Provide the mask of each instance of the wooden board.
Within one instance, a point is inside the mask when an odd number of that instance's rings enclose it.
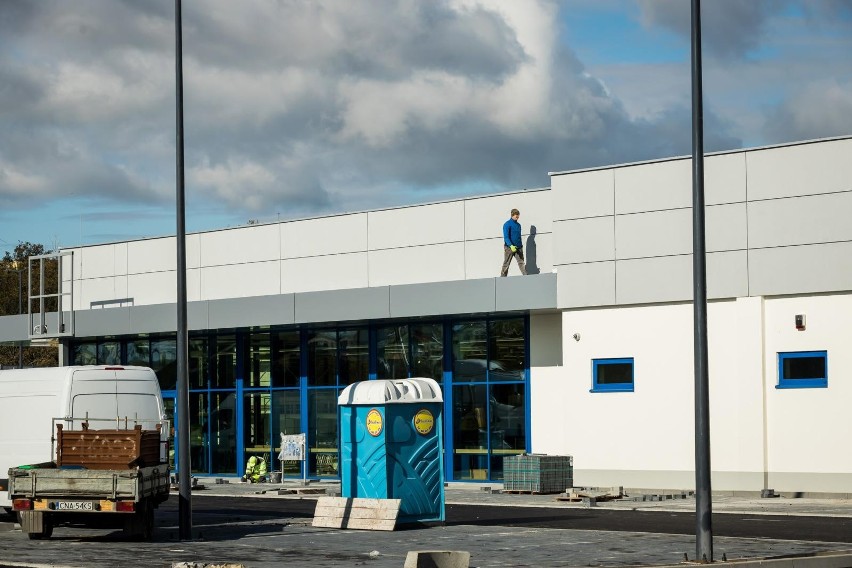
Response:
[[[65,430],[62,424],[56,424],[56,463],[58,467],[67,466],[82,466],[88,469],[111,470],[159,465],[160,461],[160,426],[155,430],[142,430],[141,424],[129,429],[89,429],[85,422],[81,430]]]
[[[312,526],[316,527],[350,529],[394,531],[401,501],[397,499],[379,499],[328,497],[320,497],[315,510]]]

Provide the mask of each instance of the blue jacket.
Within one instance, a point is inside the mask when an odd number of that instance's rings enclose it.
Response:
[[[511,246],[522,247],[521,233],[522,232],[520,223],[510,217],[503,225],[503,237],[505,246]]]

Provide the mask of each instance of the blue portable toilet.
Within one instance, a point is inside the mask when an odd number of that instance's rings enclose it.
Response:
[[[443,401],[441,390],[436,380],[425,378],[412,378],[400,380],[372,380],[355,383],[345,388],[338,399],[340,427],[341,479],[341,496],[351,498],[401,499],[398,522],[405,523],[445,520],[444,494],[442,419]]]

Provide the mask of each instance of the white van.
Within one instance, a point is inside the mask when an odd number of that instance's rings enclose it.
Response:
[[[157,424],[165,424],[164,407],[157,377],[150,368],[129,366],[72,366],[66,367],[0,371],[0,507],[11,510],[11,502],[8,497],[8,469],[22,465],[54,461],[52,438],[56,423],[61,422],[65,428],[79,428],[82,421],[88,417],[91,429],[133,428],[138,423],[145,429],[155,429]],[[68,420],[55,421],[55,417]]]

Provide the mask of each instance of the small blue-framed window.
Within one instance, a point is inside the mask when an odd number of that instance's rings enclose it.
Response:
[[[776,387],[780,389],[795,388],[827,388],[827,351],[807,351],[803,352],[778,352],[778,383]]]
[[[634,392],[634,358],[607,358],[605,359],[592,359],[592,388],[590,392]]]

